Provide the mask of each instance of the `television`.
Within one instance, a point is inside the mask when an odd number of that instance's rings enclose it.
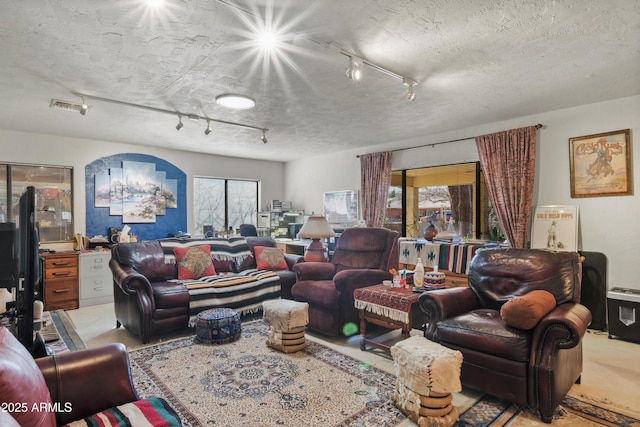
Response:
[[[41,270],[39,252],[39,242],[37,225],[35,219],[35,190],[34,186],[29,186],[21,196],[19,202],[19,224],[17,232],[18,253],[18,290],[16,299],[17,323],[17,338],[33,355],[40,351],[34,347],[33,309],[40,282]]]
[[[0,288],[11,290],[17,287],[18,282],[17,278],[18,274],[17,263],[18,261],[16,247],[16,230],[15,223],[11,222],[0,223]]]

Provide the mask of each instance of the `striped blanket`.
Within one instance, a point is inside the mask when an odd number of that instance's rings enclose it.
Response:
[[[415,265],[418,257],[422,259],[425,268],[434,268],[437,266],[439,270],[447,270],[455,273],[464,274],[468,274],[470,263],[477,250],[483,247],[482,245],[459,244],[449,244],[431,243],[425,240],[408,240],[404,241],[400,240],[399,245],[399,263],[406,264]]]
[[[229,238],[201,239],[164,239],[159,241],[162,247],[165,258],[165,262],[171,264],[175,264],[176,260],[173,249],[177,247],[183,248],[195,246],[208,245],[211,250],[211,256],[213,260],[226,261],[232,261],[239,267],[244,260],[252,255],[251,251],[244,237],[231,237]]]
[[[241,314],[249,314],[257,311],[261,308],[263,300],[280,299],[281,287],[279,277],[272,271],[250,269],[237,273],[228,273],[211,276],[206,276],[196,280],[171,280],[175,282],[183,284],[188,290],[190,297],[190,314],[195,317],[200,311],[211,308],[233,308]]]

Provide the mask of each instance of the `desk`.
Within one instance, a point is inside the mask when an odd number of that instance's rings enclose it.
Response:
[[[370,322],[388,329],[401,329],[404,340],[408,338],[414,325],[421,325],[427,321],[416,303],[422,294],[406,288],[393,288],[382,284],[369,287],[359,288],[354,291],[354,303],[360,314],[360,333],[361,337],[360,348],[365,352],[367,344],[388,351],[390,347],[366,337],[366,322]]]
[[[309,241],[298,240],[286,239],[276,239],[277,247],[281,248],[285,253],[289,254],[300,255],[304,255],[306,248],[309,244]]]

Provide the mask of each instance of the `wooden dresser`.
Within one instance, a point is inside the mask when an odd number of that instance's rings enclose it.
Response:
[[[43,273],[42,280],[43,284],[44,306],[44,311],[51,311],[59,309],[77,309],[79,306],[79,286],[78,263],[78,252],[61,252],[55,253],[43,254]]]

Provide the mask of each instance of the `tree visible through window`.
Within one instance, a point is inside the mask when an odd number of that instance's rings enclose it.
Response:
[[[219,231],[238,228],[240,224],[257,224],[258,198],[258,181],[225,179],[217,178],[195,177],[194,182],[194,214],[195,234],[204,233],[204,226],[212,226],[214,230]]]

